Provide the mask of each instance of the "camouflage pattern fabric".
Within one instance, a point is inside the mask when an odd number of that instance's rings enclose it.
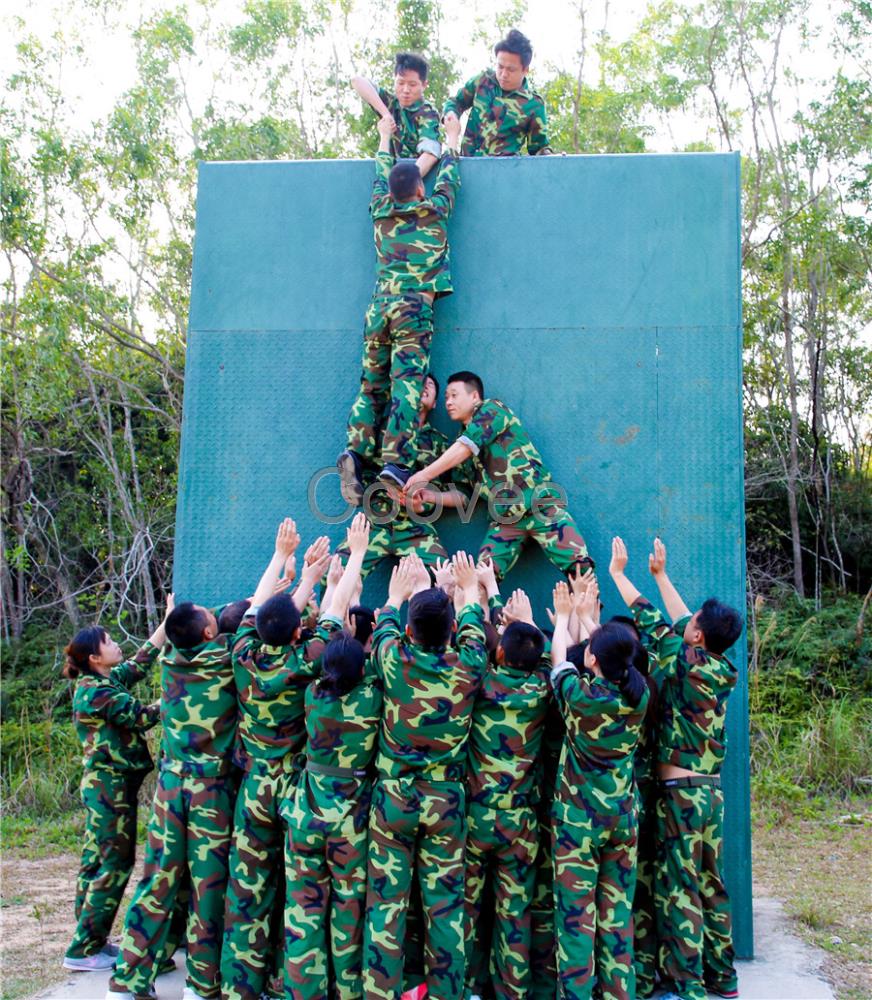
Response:
[[[220,961],[227,868],[233,809],[233,781],[229,775],[193,775],[187,772],[184,764],[163,760],[159,773],[152,814],[148,827],[144,875],[137,888],[125,918],[119,955],[109,989],[146,995],[154,980],[167,947],[176,897],[190,873],[191,904],[186,936],[187,956],[187,985],[206,999],[220,996]]]
[[[361,382],[360,389],[349,414],[346,447],[371,463],[379,452],[383,463],[394,463],[410,469],[415,462],[418,413],[425,376],[429,368],[433,318],[432,304],[417,292],[402,294],[376,294],[368,307],[365,319]]]
[[[286,814],[288,829],[286,859],[288,890],[285,924],[285,981],[287,997],[316,1000],[332,993],[341,1000],[357,1000],[362,997],[362,955],[369,814],[372,789],[371,765],[377,741],[382,699],[380,686],[366,679],[344,695],[335,694],[316,680],[306,692],[306,762]]]
[[[153,764],[144,735],[159,720],[159,709],[144,705],[127,689],[142,678],[160,652],[147,641],[132,660],[116,665],[106,677],[89,674],[82,675],[77,682],[73,696],[72,712],[76,733],[83,747],[83,764],[85,768],[100,766],[125,771],[151,771]]]
[[[455,647],[425,649],[407,638],[401,629],[399,611],[389,606],[381,610],[373,637],[372,660],[384,689],[384,704],[376,765],[379,775],[370,816],[364,963],[364,992],[369,997],[396,998],[402,986],[406,915],[413,871],[417,871],[423,904],[426,978],[429,994],[442,1000],[461,998],[464,986],[464,849],[466,837],[466,805],[463,781],[466,769],[466,744],[477,690],[487,661],[482,610],[478,605],[467,605],[459,613]]]
[[[72,941],[66,953],[67,957],[80,958],[96,954],[105,946],[135,861],[138,792],[147,771],[123,771],[108,767],[86,767],[79,790],[86,813],[83,850],[76,888],[75,913],[77,924]]]
[[[396,203],[390,194],[388,180],[394,158],[388,153],[378,152],[375,159],[376,175],[370,205],[377,259],[376,274],[376,294],[399,295],[409,292],[429,292],[436,298],[452,293],[447,223],[453,209],[460,182],[458,159],[448,151],[441,158],[432,194],[427,199]]]
[[[661,786],[657,807],[657,836],[659,844],[655,888],[661,971],[684,1000],[706,1000],[706,984],[724,992],[737,989],[732,940],[730,903],[721,876],[723,797],[719,787],[665,787]]]
[[[634,928],[633,953],[636,978],[636,991],[639,998],[650,997],[655,990],[658,965],[658,941],[656,923],[654,888],[657,850],[656,809],[658,786],[656,780],[647,778],[640,781],[637,776],[638,833],[636,880],[635,893],[633,899],[633,920]]]
[[[563,573],[570,574],[579,566],[584,570],[594,567],[593,561],[588,554],[586,545],[571,514],[563,508],[556,505],[539,507],[539,514],[525,516],[510,524],[491,523],[479,549],[479,558],[487,554],[494,566],[498,579],[503,579],[515,564],[525,546],[530,542],[537,543],[554,566]]]
[[[630,706],[615,684],[566,663],[552,671],[553,689],[567,728],[559,769],[558,782],[553,809],[554,830],[555,900],[559,983],[563,997],[591,997],[595,982],[604,995],[620,1000],[631,1000],[635,995],[635,973],[633,964],[632,903],[635,887],[637,828],[633,756],[641,734],[649,698],[647,687],[638,706]]]
[[[440,146],[440,135],[439,131],[440,119],[437,110],[430,104],[422,99],[402,108],[396,96],[380,86],[377,93],[389,110],[396,124],[397,128],[391,140],[391,155],[394,159],[407,158],[416,158],[423,152],[431,152]]]
[[[320,670],[321,655],[332,632],[339,628],[338,620],[323,616],[310,640],[301,644],[276,647],[265,645],[257,634],[254,615],[246,615],[233,642],[233,668],[239,701],[239,744],[236,758],[245,771],[236,802],[230,857],[221,971],[225,1000],[259,1000],[272,970],[271,941],[283,942],[283,929],[275,923],[282,920],[283,910],[276,903],[283,890],[283,866],[285,843],[285,825],[282,815],[283,804],[292,790],[293,758],[305,743],[305,701],[307,685]]]
[[[671,627],[660,611],[641,596],[634,604],[632,610],[639,629],[650,637],[650,648],[658,660],[653,675],[659,687],[658,759],[659,763],[670,764],[704,775],[720,774],[726,750],[725,715],[727,700],[737,681],[737,670],[727,658],[684,643],[683,633],[689,618],[683,618]]]
[[[538,94],[529,89],[526,77],[520,89],[505,92],[500,86],[493,70],[489,69],[470,79],[444,106],[443,115],[452,112],[459,116],[471,108],[461,146],[461,156],[507,156],[520,155],[526,143],[528,154],[535,155],[551,151],[547,135],[547,119],[544,101]]]

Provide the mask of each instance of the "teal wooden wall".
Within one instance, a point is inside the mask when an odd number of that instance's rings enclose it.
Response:
[[[461,367],[481,373],[488,394],[504,399],[523,418],[554,477],[564,487],[600,572],[607,612],[619,611],[618,599],[606,573],[611,535],[621,533],[631,549],[630,574],[646,593],[656,594],[646,568],[651,539],[658,533],[668,545],[670,574],[691,607],[712,594],[743,608],[745,596],[742,435],[739,156],[693,154],[463,160],[461,190],[450,233],[456,294],[437,303],[432,367],[440,378]],[[358,381],[362,318],[373,284],[374,253],[367,209],[373,169],[368,161],[205,163],[200,170],[179,487],[175,573],[176,594],[207,603],[249,594],[269,556],[276,523],[285,513],[295,516],[305,541],[322,532],[341,539],[346,516],[333,466]],[[743,647],[734,651],[743,678],[728,710],[726,870],[734,901],[737,951],[752,954],[750,841],[746,664]],[[506,587],[525,586],[539,609],[547,603],[556,574],[539,552],[530,552],[509,576]],[[439,524],[447,546],[476,549],[485,527],[481,514],[465,526],[449,511]],[[372,575],[365,595],[374,605],[383,599],[386,574]],[[453,431],[440,403],[437,424]]]

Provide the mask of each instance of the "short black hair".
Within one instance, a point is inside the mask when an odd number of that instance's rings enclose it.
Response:
[[[256,617],[256,626],[259,637],[267,646],[286,646],[292,642],[301,624],[301,616],[290,595],[281,592],[270,598],[258,609]]]
[[[525,622],[516,621],[509,624],[504,631],[499,644],[503,650],[504,661],[507,666],[514,667],[528,671],[534,670],[540,663],[545,643],[544,635],[538,628]]]
[[[339,698],[355,687],[363,677],[366,655],[362,644],[343,630],[337,634],[327,643],[322,656],[322,678],[320,682],[320,689]]]
[[[429,588],[414,595],[409,602],[408,621],[415,642],[426,648],[440,648],[447,645],[451,636],[452,628],[455,618],[453,603],[446,593],[440,588]]]
[[[165,630],[167,638],[172,645],[179,649],[190,649],[201,644],[203,640],[203,632],[209,624],[205,612],[192,602],[183,602],[175,606],[166,619]]]
[[[743,624],[743,617],[737,610],[713,598],[709,598],[703,604],[698,613],[697,624],[704,636],[706,649],[711,652],[720,655],[736,642],[742,632]]]
[[[351,607],[348,612],[348,615],[354,630],[354,638],[364,646],[374,631],[375,615],[374,610],[359,604]]]
[[[419,186],[422,182],[421,174],[416,162],[410,159],[402,159],[397,162],[390,171],[388,182],[391,196],[396,202],[406,202],[412,200],[415,196]]]
[[[245,613],[250,608],[251,602],[246,599],[233,602],[225,606],[218,617],[217,621],[219,633],[226,634],[235,634],[238,630]]]
[[[571,663],[580,671],[585,667],[584,658],[585,651],[588,644],[588,639],[569,646],[566,653],[566,660]]]
[[[532,60],[533,50],[530,40],[521,32],[516,29],[510,29],[505,38],[496,43],[494,47],[494,53],[507,52],[518,55],[524,68],[528,68]]]
[[[431,372],[427,372],[425,376],[425,383],[427,379],[432,380],[434,384],[436,392],[436,397],[438,398],[440,390],[440,384],[436,376]]]
[[[416,72],[422,82],[426,82],[428,77],[429,65],[426,59],[422,56],[416,53],[404,52],[396,53],[394,71],[396,74],[408,71]]]
[[[476,374],[467,370],[456,372],[449,376],[447,383],[449,385],[456,382],[463,382],[469,391],[476,390],[483,400],[485,397],[483,383],[480,377]]]

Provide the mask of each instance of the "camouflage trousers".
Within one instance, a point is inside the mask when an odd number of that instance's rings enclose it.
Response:
[[[466,912],[467,916],[466,979],[472,993],[484,994],[488,982],[497,1000],[526,1000],[530,989],[530,967],[531,907],[534,891],[538,842],[538,821],[533,807],[493,810],[471,803],[469,808],[466,853]],[[481,940],[482,904],[486,889],[490,889],[494,903],[494,920],[491,941]]]
[[[480,548],[479,555],[489,554],[499,579],[503,579],[515,564],[525,545],[532,541],[539,545],[553,565],[563,573],[570,573],[579,564],[583,570],[594,566],[574,519],[568,511],[557,505],[540,505],[538,513],[528,512],[522,517],[509,524],[491,523]]]
[[[284,860],[285,824],[280,814],[292,779],[292,773],[284,769],[285,760],[290,764],[293,754],[276,761],[252,760],[242,779],[235,805],[224,922],[224,939],[221,960],[222,995],[227,1000],[259,1000],[271,976],[283,967],[282,954],[285,895]]]
[[[419,556],[426,566],[430,567],[439,559],[446,559],[448,554],[433,525],[413,522],[405,513],[400,512],[394,521],[372,525],[367,551],[365,555],[361,571],[363,579],[384,560],[390,558],[399,559],[414,552]],[[344,543],[337,550],[345,562],[350,551]]]
[[[288,829],[285,861],[288,885],[285,924],[285,996],[294,1000],[318,1000],[330,996],[340,1000],[358,1000],[363,997],[362,956],[367,857],[368,830],[351,816],[338,827],[310,815],[305,821],[297,814]]]
[[[572,1000],[591,998],[595,986],[607,1000],[632,1000],[635,996],[635,975],[633,961],[632,899],[634,894],[637,833],[635,815],[627,814],[602,820],[600,825],[572,825],[556,821],[554,830],[555,914],[557,933],[557,961],[560,996]]]
[[[144,875],[137,888],[125,918],[119,956],[110,986],[114,990],[146,995],[159,970],[171,929],[176,898],[185,883],[186,872],[190,874],[190,911],[186,931],[187,963],[187,985],[205,998],[220,996],[220,959],[229,848],[233,810],[233,781],[228,775],[195,777],[162,766],[158,778],[152,814],[148,827]]]
[[[425,297],[416,293],[400,294],[375,294],[367,310],[365,320],[361,384],[349,416],[346,446],[366,460],[372,461],[380,451],[382,463],[393,463],[408,468],[413,468],[416,452],[415,440],[421,392],[429,365],[433,320],[433,306]]]
[[[464,849],[467,836],[465,790],[460,781],[432,781],[411,777],[379,779],[375,786],[370,817],[365,930],[364,935],[364,992],[367,999],[397,1000],[402,990],[407,911],[413,871],[418,873],[424,915],[424,958],[428,996],[436,1000],[460,1000],[464,991]]]
[[[108,938],[135,861],[138,792],[147,771],[123,771],[105,767],[85,768],[80,789],[82,801],[86,811],[84,841],[79,873],[77,878],[75,912],[77,924],[72,941],[66,953],[67,957],[81,958],[95,954],[103,948]]]
[[[658,786],[656,779],[648,777],[644,779],[637,779],[638,825],[637,873],[633,903],[634,939],[634,962],[636,973],[636,993],[641,1000],[652,995],[655,990],[658,955],[654,892],[657,834],[656,829],[656,805]]]
[[[556,934],[554,915],[554,877],[551,821],[548,810],[542,810],[540,805],[538,847],[533,896],[531,906],[531,1000],[557,1000]]]
[[[737,988],[732,939],[730,901],[721,877],[723,802],[721,789],[710,785],[695,787],[668,787],[661,784],[657,805],[658,852],[655,881],[655,898],[661,970],[684,1000],[706,1000],[706,983],[724,991]]]

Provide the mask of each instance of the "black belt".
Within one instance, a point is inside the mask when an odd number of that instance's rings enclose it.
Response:
[[[304,768],[311,773],[335,777],[350,779],[360,779],[369,776],[370,772],[367,768],[358,769],[326,765],[307,760]]]
[[[698,787],[705,786],[720,787],[721,780],[719,775],[694,775],[660,780],[661,786],[665,788]]]

